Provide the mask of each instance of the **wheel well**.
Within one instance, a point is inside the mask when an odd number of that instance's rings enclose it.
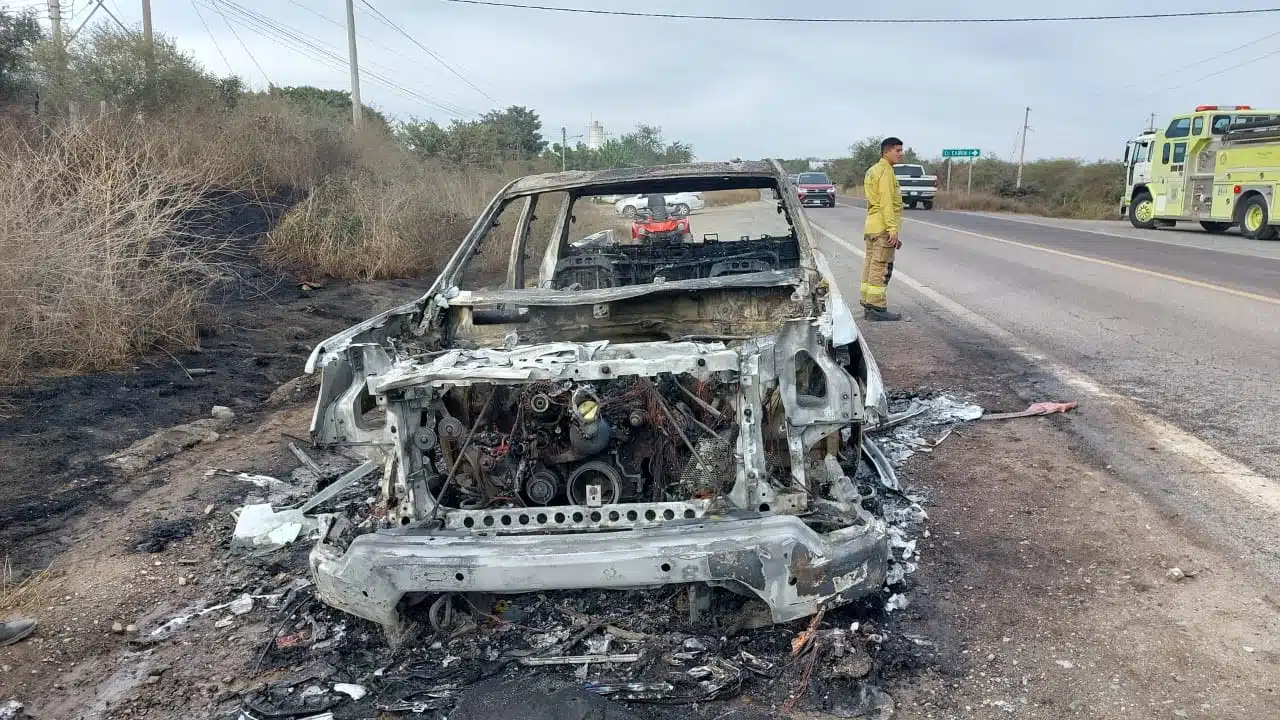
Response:
[[[1243,217],[1242,212],[1244,208],[1246,201],[1254,196],[1261,197],[1262,193],[1257,190],[1249,190],[1242,193],[1237,199],[1233,211],[1233,218],[1235,222],[1243,222]]]
[[[1140,194],[1148,192],[1148,187],[1145,185],[1138,185],[1134,187],[1134,188],[1132,193],[1130,197],[1131,200],[1135,198]]]

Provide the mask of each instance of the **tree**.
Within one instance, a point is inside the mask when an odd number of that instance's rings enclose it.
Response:
[[[59,73],[58,49],[47,45],[41,48],[39,62],[45,92],[55,104],[72,100],[86,102],[104,100],[127,111],[169,109],[209,103],[225,105],[228,91],[235,90],[239,81],[220,79],[200,66],[195,59],[181,50],[172,38],[158,33],[154,35],[154,73],[148,80],[145,45],[140,33],[104,24],[92,28],[78,38],[66,52],[66,73]]]
[[[345,120],[352,116],[352,100],[349,92],[344,90],[324,89],[312,86],[272,86],[267,93],[273,97],[278,97],[313,114],[332,114],[336,119]],[[390,131],[391,125],[385,116],[379,111],[366,105],[362,105],[362,112],[366,125]]]
[[[639,124],[634,132],[622,135],[617,141],[633,156],[635,164],[645,166],[689,162],[693,159],[693,150],[691,145],[677,141],[669,144],[664,144],[661,127]]]
[[[455,165],[464,166],[479,165],[490,166],[509,161],[527,161],[536,158],[547,149],[547,141],[541,136],[541,121],[535,112],[525,107],[512,106],[504,110],[488,112],[476,120],[454,120],[446,128],[431,120],[424,121],[415,119],[399,124],[395,133],[409,149],[424,158],[438,158]]]
[[[880,160],[881,156],[880,144],[883,138],[872,136],[855,142],[849,149],[850,157],[834,161],[829,168],[828,174],[836,184],[847,186],[860,185],[868,169]],[[905,148],[902,163],[924,164],[915,151],[910,147]]]
[[[521,106],[512,106],[502,111],[491,111],[482,116],[478,123],[486,126],[490,140],[494,145],[494,151],[506,160],[526,160],[536,157],[546,149],[548,144],[541,134],[542,124],[536,112]]]
[[[660,127],[641,124],[634,131],[606,141],[597,149],[591,149],[580,143],[575,147],[565,149],[565,164],[568,169],[593,170],[629,167],[639,167],[690,162],[694,159],[694,151],[690,144],[678,141],[668,143],[663,139]],[[544,156],[544,162],[559,167],[560,144],[552,145]]]
[[[880,146],[881,138],[877,137],[868,137],[854,143],[850,148],[850,155],[853,162],[853,169],[858,177],[859,183],[862,177],[868,169],[880,160],[881,156]]]
[[[433,121],[413,121],[399,124],[396,131],[399,138],[414,153],[425,159],[439,159],[457,166],[491,166],[497,164],[503,157],[496,133],[490,124],[477,120],[463,121],[454,119],[447,128],[443,128]]]
[[[420,121],[416,119],[398,124],[395,134],[408,149],[424,158],[431,158],[440,156],[443,152],[448,139],[448,132],[433,121]]]
[[[35,10],[30,9],[17,13],[0,8],[0,100],[13,100],[30,93],[35,89],[34,58],[34,49],[44,38]]]

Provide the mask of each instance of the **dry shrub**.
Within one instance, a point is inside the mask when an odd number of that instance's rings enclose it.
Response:
[[[704,193],[704,199],[708,207],[716,207],[734,205],[757,201],[761,200],[761,191],[757,189],[737,189],[731,190],[708,191]]]
[[[51,576],[51,566],[29,575],[24,579],[17,581],[10,558],[7,554],[0,565],[0,614],[5,614],[20,610],[30,605],[42,604],[48,600],[47,583]]]
[[[248,95],[233,109],[216,112],[177,111],[152,125],[159,142],[168,149],[173,164],[189,166],[192,172],[202,172],[218,185],[240,191],[259,190],[269,192],[284,188],[306,191],[336,175],[365,172],[392,175],[400,174],[414,162],[391,136],[379,128],[356,130],[327,115],[316,115],[278,98]]]
[[[424,276],[441,269],[501,181],[499,174],[430,168],[383,178],[368,174],[331,178],[320,182],[306,199],[290,211],[269,238],[264,252],[268,260],[286,266],[300,267],[318,277],[365,280]]]
[[[218,268],[210,262],[215,248],[183,232],[188,218],[199,209],[210,182],[207,173],[193,174],[188,164],[173,164],[170,148],[131,124],[101,121],[74,131],[65,131],[47,138],[0,130],[0,215],[4,223],[0,241],[0,380],[12,381],[25,372],[53,368],[75,372],[107,368],[155,345],[194,346],[207,292],[218,277]]]
[[[1003,213],[1029,214],[1047,217],[1055,217],[1079,219],[1108,219],[1113,218],[1118,214],[1114,205],[1098,202],[1088,202],[1056,203],[1041,199],[1027,199],[1011,198],[985,193],[942,192],[938,194],[935,206],[940,209]]]

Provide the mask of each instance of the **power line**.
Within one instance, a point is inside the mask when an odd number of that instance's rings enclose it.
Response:
[[[1108,15],[1094,15],[985,18],[828,18],[765,16],[713,15],[608,10],[499,2],[495,0],[442,0],[443,2],[503,8],[622,17],[787,23],[822,24],[826,23],[847,24],[952,24],[1037,23],[1161,19],[1248,15],[1280,12],[1280,7],[1270,8]]]
[[[398,25],[394,23],[367,0],[361,0],[362,4],[369,8],[382,22],[404,36],[433,58],[471,88],[495,104],[500,104],[497,100],[473,83],[436,53],[415,38]]]
[[[1160,93],[1167,92],[1185,87],[1202,81],[1260,61],[1280,54],[1280,50],[1277,50],[1246,60],[1231,66],[1208,74],[1195,79],[1159,90],[1154,92]]]
[[[336,27],[345,30],[346,26],[344,22],[334,19],[303,4],[297,0],[290,0],[291,4]],[[374,39],[363,33],[357,33],[359,37],[407,62],[412,62],[411,58],[401,51],[391,47]],[[477,114],[450,101],[449,105],[459,110],[459,114]],[[371,66],[380,68],[386,72],[398,72],[389,68],[373,63],[365,63]],[[433,88],[429,88],[434,92],[440,92]]]
[[[88,2],[79,8],[77,10],[74,1],[71,6],[71,11],[68,19],[67,20],[68,24],[74,23],[84,12],[90,10],[93,6],[93,2]]]
[[[330,24],[345,30],[345,22],[334,19],[320,12],[308,7],[297,0],[289,0],[291,4]],[[374,39],[363,33],[357,33],[359,37],[393,54],[406,60],[410,60],[405,54]]]
[[[1280,30],[1243,44],[1192,63],[1185,65],[1174,70],[1157,75],[1155,79],[1164,78],[1201,65],[1252,46],[1267,40],[1280,36]]]
[[[476,113],[450,102],[430,99],[424,92],[409,87],[391,78],[400,71],[372,62],[362,63],[361,75],[366,76],[385,87],[396,91],[406,97],[437,108],[447,113],[460,117]],[[336,68],[340,64],[342,69],[349,69],[349,61],[344,50],[329,45],[323,41],[250,9],[229,0],[212,0],[216,2],[228,2],[242,13],[246,13],[260,23],[265,23],[288,36],[296,42],[300,42],[311,51],[325,54],[328,62]],[[346,28],[345,23],[337,23],[340,28]],[[374,68],[382,72],[375,72],[369,68]]]
[[[232,0],[199,0],[207,6],[223,8],[236,22],[258,34],[282,43],[285,47],[333,68],[345,70],[349,67],[347,59],[321,41],[254,11]],[[364,69],[362,74],[379,84],[417,102],[434,107],[452,115],[463,115],[454,109],[441,104],[416,91],[380,74]]]
[[[224,21],[224,23],[253,63],[265,79],[269,89],[272,83],[269,77],[265,71],[239,35],[234,27],[220,9],[215,7],[216,11]]]
[[[1280,30],[1248,42],[1200,59],[1174,69],[1146,78],[1141,82],[1133,82],[1117,88],[1095,90],[1081,97],[1085,99],[1092,99],[1138,90],[1144,86],[1149,86],[1153,80],[1158,80],[1181,73],[1273,38],[1280,36]],[[1140,91],[1136,94],[1143,97],[1150,96],[1176,89],[1190,83],[1185,83],[1161,89]],[[1260,58],[1256,58],[1242,64],[1246,64],[1268,57],[1264,55]]]
[[[258,34],[283,44],[287,48],[312,59],[335,68],[347,68],[347,62],[334,51],[325,47],[317,41],[243,7],[235,3],[229,3],[224,0],[203,0],[207,3],[214,3],[214,7],[222,12],[223,8],[233,16],[236,22]],[[223,12],[224,20],[230,22],[230,17]]]
[[[221,49],[217,41],[194,0],[191,0],[192,7],[200,21],[206,30],[218,53],[226,65],[230,74],[234,75],[235,71],[228,59]]]

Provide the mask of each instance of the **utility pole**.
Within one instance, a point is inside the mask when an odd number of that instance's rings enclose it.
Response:
[[[66,51],[59,0],[48,0],[47,7],[51,23],[52,37],[54,45],[54,60],[53,85],[61,88],[66,66]]]
[[[153,78],[155,68],[154,45],[152,25],[151,4],[150,0],[142,0],[143,37],[144,41],[144,50],[148,83]]]
[[[56,46],[60,51],[63,46],[63,38],[59,0],[48,0],[47,5],[51,23],[53,40]]]
[[[566,171],[566,158],[567,136],[567,127],[562,126],[561,130],[562,132],[561,154],[562,166],[562,171]]]
[[[353,124],[356,129],[363,129],[362,101],[360,95],[356,33],[353,0],[346,0],[346,13],[350,62],[351,88],[351,99],[353,107]]]
[[[143,32],[145,75],[144,79],[148,106],[154,107],[157,103],[154,80],[155,76],[155,64],[154,43],[152,27],[151,4],[150,0],[142,0]]]
[[[1024,123],[1022,131],[1016,182],[1016,187],[1021,188],[1022,186],[1023,167],[1024,163],[1027,134],[1029,127],[1029,115],[1031,108],[1026,106],[1024,117]]]

